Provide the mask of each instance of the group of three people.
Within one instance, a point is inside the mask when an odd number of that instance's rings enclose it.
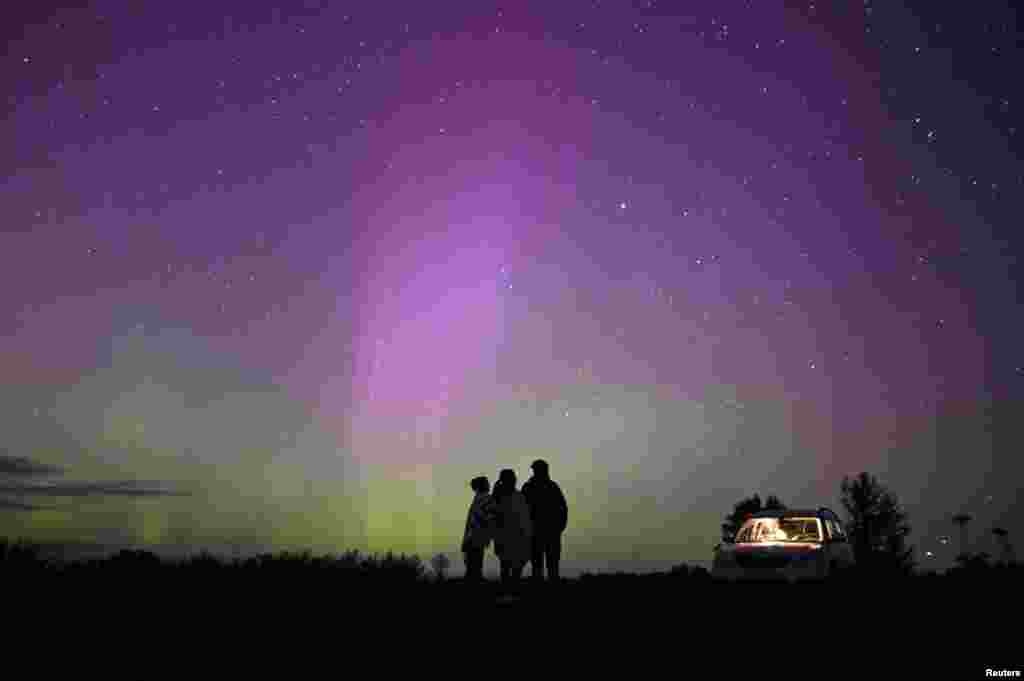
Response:
[[[486,476],[475,477],[470,484],[475,494],[469,510],[462,546],[465,559],[467,581],[483,581],[484,554],[492,540],[501,568],[501,581],[507,585],[517,583],[527,562],[531,563],[532,579],[543,580],[545,564],[549,581],[558,581],[561,552],[561,536],[567,526],[568,514],[567,502],[559,485],[550,478],[548,464],[541,459],[530,464],[534,474],[517,492],[515,472],[509,469],[502,470],[492,492]]]

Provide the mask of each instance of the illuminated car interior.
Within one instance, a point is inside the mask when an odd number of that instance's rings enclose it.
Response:
[[[741,529],[736,538],[736,543],[790,543],[821,542],[823,538],[822,530],[818,518],[787,517],[785,518],[763,518],[749,520]]]

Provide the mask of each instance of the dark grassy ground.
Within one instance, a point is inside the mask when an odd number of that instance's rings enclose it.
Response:
[[[1023,669],[1024,647],[1020,640],[1022,567],[975,566],[940,574],[892,577],[851,574],[830,583],[788,584],[719,584],[703,569],[682,566],[662,574],[587,574],[555,584],[523,581],[513,594],[494,580],[472,586],[457,576],[437,580],[414,556],[275,554],[234,561],[203,554],[181,561],[165,561],[150,553],[124,551],[102,560],[67,562],[42,559],[37,547],[0,541],[0,581],[5,587],[5,609],[12,617],[40,610],[69,613],[83,621],[112,615],[121,623],[179,620],[185,630],[214,625],[229,630],[256,624],[266,631],[327,631],[352,644],[340,631],[351,626],[382,640],[413,640],[437,634],[454,642],[469,636],[472,649],[495,654],[508,645],[525,655],[530,645],[551,646],[566,662],[586,660],[599,666],[618,660],[657,660],[692,672],[683,678],[751,678],[783,669],[785,678],[852,678],[874,678],[983,679],[985,666]],[[696,674],[694,665],[708,665],[721,673]],[[20,611],[17,594],[31,595]]]

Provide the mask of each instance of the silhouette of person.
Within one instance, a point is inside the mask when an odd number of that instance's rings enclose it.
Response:
[[[490,493],[490,484],[486,476],[480,476],[470,480],[470,487],[475,493],[468,512],[462,545],[466,568],[465,578],[467,582],[480,583],[483,579],[483,566],[485,550],[492,541],[491,530],[493,512],[492,507],[493,503]]]
[[[506,469],[501,471],[492,493],[496,520],[494,535],[495,550],[501,565],[501,578],[503,586],[512,591],[516,589],[523,570],[530,557],[532,536],[533,532],[529,509],[524,495],[516,489],[516,477],[514,471]]]
[[[530,464],[534,474],[521,488],[529,507],[534,531],[531,550],[531,577],[536,581],[543,580],[545,563],[549,581],[555,582],[559,580],[559,569],[561,553],[561,536],[567,526],[568,513],[567,502],[559,485],[549,477],[548,463],[539,459]]]

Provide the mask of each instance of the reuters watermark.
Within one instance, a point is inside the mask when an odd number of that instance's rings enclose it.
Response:
[[[985,678],[1021,678],[1021,670],[999,669],[995,669],[985,668]]]

